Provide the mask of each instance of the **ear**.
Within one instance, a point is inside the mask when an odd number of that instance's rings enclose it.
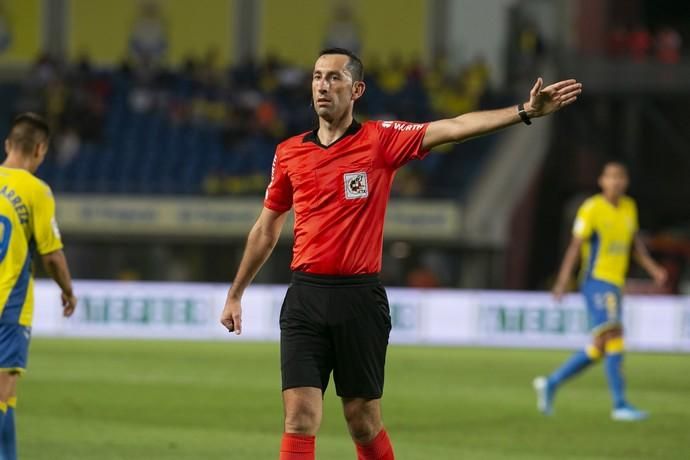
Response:
[[[33,155],[35,159],[42,162],[45,157],[46,153],[47,155],[48,146],[47,142],[41,142],[37,144],[37,145]]]
[[[353,85],[353,87],[352,100],[355,101],[362,97],[365,91],[366,87],[364,81],[356,81]]]
[[[36,144],[34,149],[33,156],[35,159],[39,159],[41,157],[42,151],[44,144],[41,142],[40,142]]]

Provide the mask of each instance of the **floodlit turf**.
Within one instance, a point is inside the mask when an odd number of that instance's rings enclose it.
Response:
[[[35,339],[32,345],[29,374],[21,381],[18,416],[21,458],[25,460],[216,459],[277,460],[282,418],[277,344],[211,343],[145,341],[57,340]],[[626,362],[630,400],[653,414],[651,420],[634,424],[615,423],[609,420],[609,399],[601,366],[565,387],[558,398],[555,417],[545,418],[536,413],[531,381],[535,375],[546,372],[569,355],[565,352],[404,347],[394,346],[390,348],[384,409],[386,423],[399,460],[464,459],[517,459],[521,460],[560,459],[690,459],[690,355],[629,354]],[[325,460],[356,459],[335,395],[330,388],[326,398],[324,423],[317,439],[317,458]]]

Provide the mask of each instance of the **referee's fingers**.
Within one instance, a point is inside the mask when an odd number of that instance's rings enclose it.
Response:
[[[237,312],[238,313],[233,313],[232,317],[232,321],[233,329],[230,329],[230,332],[234,331],[236,335],[240,335],[242,327],[241,326],[241,313]]]
[[[230,331],[228,332],[232,332],[234,327],[232,318],[224,315],[222,317],[221,315],[220,323]]]

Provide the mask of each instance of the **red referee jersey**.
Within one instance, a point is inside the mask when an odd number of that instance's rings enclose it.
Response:
[[[354,121],[343,136],[327,147],[320,143],[315,131],[290,138],[278,145],[274,158],[271,182],[267,189],[264,206],[274,211],[283,212],[294,206],[295,218],[293,258],[290,269],[317,274],[346,275],[378,273],[381,268],[384,216],[395,171],[410,160],[423,158],[429,151],[422,151],[422,141],[428,125],[402,122],[373,121],[360,124]]]

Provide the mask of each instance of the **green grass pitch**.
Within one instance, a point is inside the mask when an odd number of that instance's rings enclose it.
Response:
[[[278,346],[272,343],[63,340],[38,338],[32,344],[29,372],[20,382],[18,416],[20,458],[26,460],[205,459],[277,460],[282,425]],[[392,346],[389,352],[383,414],[399,460],[462,459],[482,460],[507,459],[533,460],[560,459],[596,460],[613,459],[690,459],[690,355],[630,353],[625,363],[630,400],[653,415],[648,421],[632,424],[616,423],[609,420],[609,397],[601,365],[565,386],[557,399],[555,416],[547,419],[537,414],[530,380],[536,375],[548,371],[567,357],[569,352]],[[326,460],[355,459],[355,455],[332,387],[325,399],[324,423],[317,439],[317,458]]]

